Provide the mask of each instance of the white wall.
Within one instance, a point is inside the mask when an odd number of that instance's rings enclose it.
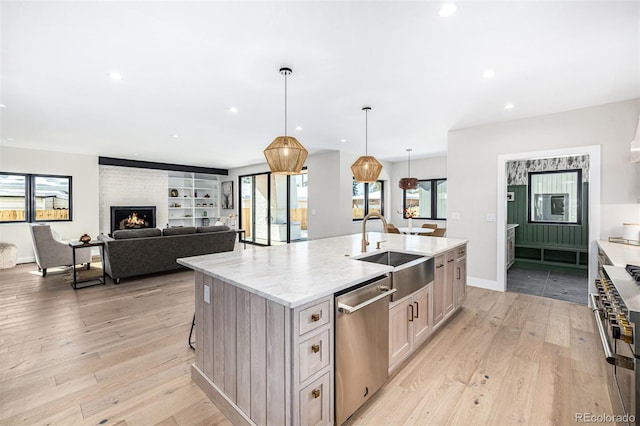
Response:
[[[640,98],[626,101],[566,112],[449,132],[447,164],[448,178],[448,236],[469,239],[468,265],[469,283],[498,288],[497,277],[497,222],[487,222],[486,215],[490,213],[496,214],[498,156],[519,153],[596,145],[601,145],[601,218],[599,238],[606,238],[611,229],[616,227],[620,221],[637,221],[640,213],[640,164],[631,164],[629,160],[629,146],[635,132],[640,109]],[[451,220],[451,212],[460,212],[460,221]]]
[[[98,234],[99,227],[98,188],[98,160],[96,156],[55,152],[7,147],[0,147],[0,171],[7,172],[42,174],[67,175],[72,176],[73,203],[72,222],[51,222],[52,227],[64,239],[78,239],[84,232],[95,238]],[[18,248],[18,263],[35,262],[32,242],[28,223],[11,223],[9,224],[0,224],[0,241],[16,244]]]
[[[99,190],[100,232],[106,234],[111,233],[110,212],[110,206],[156,206],[156,228],[165,228],[168,221],[168,171],[112,166],[99,166]]]

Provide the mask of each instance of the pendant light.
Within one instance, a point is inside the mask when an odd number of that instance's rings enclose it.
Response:
[[[408,177],[404,178],[401,178],[399,182],[399,188],[403,190],[412,190],[417,188],[418,186],[418,179],[413,177]],[[410,163],[410,153],[413,149],[407,149],[408,155],[408,176],[411,176]]]
[[[355,180],[360,183],[372,183],[376,182],[383,167],[381,163],[372,156],[368,156],[368,113],[371,109],[371,107],[367,106],[362,108],[365,113],[365,155],[358,158],[351,167]]]
[[[295,138],[291,136],[287,136],[287,76],[293,72],[290,68],[283,67],[278,71],[285,76],[284,131],[284,136],[278,136],[273,141],[264,151],[265,157],[272,173],[286,175],[292,175],[300,173],[307,157],[308,152],[300,142]]]

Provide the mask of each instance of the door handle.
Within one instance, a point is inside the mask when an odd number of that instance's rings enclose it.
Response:
[[[411,305],[408,305],[408,312],[409,316],[408,321],[412,322],[414,320],[413,309],[413,304],[409,304]]]
[[[338,303],[338,310],[343,313],[350,314],[355,312],[379,300],[391,295],[397,291],[397,289],[390,289],[378,295],[370,299],[369,299],[362,303],[355,306],[350,306],[342,303]]]
[[[461,268],[459,267],[457,267],[457,279],[459,280],[461,277]]]
[[[416,300],[416,302],[414,302],[416,308],[415,311],[416,311],[415,318],[419,318],[419,304]]]

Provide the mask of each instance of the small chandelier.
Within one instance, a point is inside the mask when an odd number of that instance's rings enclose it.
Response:
[[[351,167],[352,172],[356,181],[360,183],[372,183],[376,182],[383,167],[381,163],[372,156],[368,156],[368,112],[372,107],[366,106],[361,109],[365,112],[365,155],[358,158]]]
[[[399,188],[403,190],[412,190],[417,188],[418,186],[418,179],[413,177],[408,177],[404,178],[401,178],[399,182]],[[410,163],[410,153],[413,149],[407,149],[408,155],[408,176],[411,176]]]
[[[287,76],[293,72],[290,68],[282,67],[279,72],[284,75],[285,79],[284,128],[284,136],[278,136],[273,141],[263,152],[272,174],[292,175],[300,173],[307,157],[308,152],[300,142],[295,138],[291,136],[287,136]]]

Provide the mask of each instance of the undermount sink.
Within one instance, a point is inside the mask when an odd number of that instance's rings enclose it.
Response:
[[[394,268],[391,273],[391,287],[398,291],[391,296],[391,301],[399,300],[425,286],[433,280],[434,274],[434,262],[433,258],[422,255],[413,254],[391,251],[386,251],[355,259],[357,260],[385,265],[393,266]]]

